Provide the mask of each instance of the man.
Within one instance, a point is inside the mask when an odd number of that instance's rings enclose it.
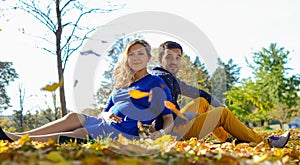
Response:
[[[181,59],[183,51],[181,45],[172,41],[168,41],[161,44],[159,48],[159,58],[160,67],[154,67],[152,74],[160,76],[165,82],[169,88],[171,92],[173,102],[179,110],[180,108],[177,102],[178,97],[180,94],[194,99],[193,101],[181,109],[181,112],[193,112],[204,113],[210,110],[210,105],[214,107],[225,107],[221,102],[213,97],[205,91],[192,86],[188,85],[183,81],[177,78],[176,74],[179,70],[181,66]],[[224,142],[232,137],[230,134],[225,131],[222,127],[217,127],[213,132],[213,134],[219,141]]]

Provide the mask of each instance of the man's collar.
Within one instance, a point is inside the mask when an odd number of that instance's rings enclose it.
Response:
[[[157,70],[161,71],[166,72],[174,76],[176,76],[170,72],[162,67],[163,66],[157,66],[153,68],[153,70]]]

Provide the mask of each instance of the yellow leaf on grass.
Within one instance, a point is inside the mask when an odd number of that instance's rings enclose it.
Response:
[[[102,158],[100,157],[89,157],[82,159],[81,162],[83,165],[99,165],[104,164],[106,163],[102,163]]]
[[[130,165],[128,164],[133,165],[138,165],[142,163],[142,162],[137,159],[131,158],[126,158],[122,159],[119,159],[117,162],[118,165]]]
[[[0,153],[7,152],[5,151],[9,150],[9,146],[6,144],[8,143],[2,140],[0,140]]]
[[[172,137],[172,136],[168,134],[169,135],[165,135],[158,138],[154,140],[154,143],[157,144],[158,143],[169,142],[174,139]]]
[[[46,145],[42,142],[35,141],[31,141],[31,145],[35,148],[38,149],[44,148],[45,146]]]
[[[87,148],[89,148],[97,151],[102,150],[108,148],[108,147],[109,146],[98,143],[85,143],[87,144],[83,144],[82,147]]]
[[[147,155],[152,154],[158,152],[155,150],[147,149],[147,148],[140,146],[136,144],[129,144],[127,145],[121,145],[120,148],[121,148],[120,151],[122,154],[134,156],[132,155]]]
[[[266,160],[269,156],[267,153],[265,153],[261,155],[254,155],[253,158],[254,161],[260,163],[258,162],[262,162]]]
[[[26,142],[30,142],[29,134],[26,134],[22,136],[18,141],[18,142],[20,145],[24,145]]]
[[[124,145],[128,145],[129,143],[129,139],[128,139],[125,137],[120,133],[118,135],[118,140],[117,141],[122,144]]]
[[[59,152],[55,151],[51,151],[47,156],[46,158],[51,161],[56,163],[65,162],[65,160],[61,154]]]
[[[135,99],[139,99],[149,96],[149,92],[143,92],[139,90],[130,90],[129,93],[130,96]]]
[[[165,106],[169,109],[171,110],[178,116],[185,120],[188,120],[183,113],[182,113],[176,108],[175,104],[171,103],[173,102],[168,101],[164,101]]]
[[[50,146],[55,144],[55,141],[51,138],[50,137],[46,143],[47,146]]]
[[[276,156],[281,157],[285,154],[282,148],[276,148],[273,154]]]

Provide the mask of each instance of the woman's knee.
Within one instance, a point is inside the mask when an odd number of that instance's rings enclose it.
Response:
[[[86,119],[85,116],[79,113],[73,112],[68,113],[65,117],[65,119],[66,121],[75,122],[74,124],[78,123],[79,124],[83,125]]]

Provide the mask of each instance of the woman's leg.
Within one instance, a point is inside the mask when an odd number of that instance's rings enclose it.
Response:
[[[46,142],[50,139],[57,141],[60,135],[71,136],[79,138],[87,138],[88,134],[88,133],[85,128],[79,128],[73,131],[67,132],[59,132],[50,134],[38,135],[31,135],[28,137],[34,140],[42,142]],[[18,140],[22,135],[17,135],[13,133],[7,132],[5,132],[7,136],[13,140],[14,141]]]
[[[211,108],[210,105],[207,100],[201,97],[199,97],[193,100],[180,110],[182,111],[180,112],[198,112],[200,114],[208,112],[210,109]],[[220,142],[225,142],[227,139],[228,138],[232,137],[229,133],[225,131],[223,127],[222,126],[214,129],[212,133]]]
[[[173,130],[175,132],[179,134],[184,138],[182,139],[188,139],[192,137],[203,138],[211,132],[216,128],[220,126],[221,126],[228,132],[235,137],[240,140],[258,143],[262,141],[262,137],[247,127],[235,117],[229,109],[219,107],[202,114],[201,114],[196,118],[192,120],[188,123],[184,125],[175,126]]]
[[[79,128],[83,127],[84,124],[86,120],[85,116],[81,114],[72,112],[61,118],[57,120],[53,121],[35,129],[29,131],[18,133],[15,134],[20,135],[29,134],[30,136],[33,135],[43,135],[57,133],[63,132],[67,132],[75,130]]]

